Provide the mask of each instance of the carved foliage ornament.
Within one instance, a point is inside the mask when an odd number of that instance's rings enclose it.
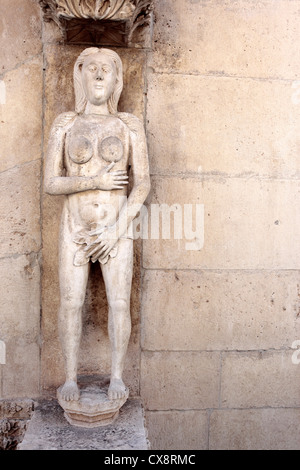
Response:
[[[127,45],[131,43],[134,33],[138,27],[143,26],[149,23],[153,0],[38,0],[44,13],[45,22],[53,20],[61,29],[64,33],[67,42],[77,44]]]
[[[44,16],[47,21],[51,19],[59,24],[61,18],[70,19],[87,19],[102,20],[129,21],[133,24],[140,15],[146,16],[150,12],[152,0],[38,0],[44,12]]]

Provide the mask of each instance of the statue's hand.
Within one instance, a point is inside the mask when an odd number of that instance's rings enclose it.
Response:
[[[110,165],[102,169],[96,177],[94,177],[96,183],[97,189],[104,190],[124,189],[124,185],[128,185],[128,176],[126,171],[119,170],[117,171],[110,171],[116,163],[112,162]]]
[[[104,228],[96,230],[90,233],[90,235],[99,235],[93,243],[87,246],[84,250],[87,256],[91,256],[92,258],[101,260],[108,256],[110,252],[116,244],[119,238],[118,237],[116,231],[114,227],[110,227],[108,228]]]

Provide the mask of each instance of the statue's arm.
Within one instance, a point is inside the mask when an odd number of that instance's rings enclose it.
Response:
[[[103,169],[95,176],[86,177],[82,176],[64,176],[64,150],[66,133],[72,119],[65,119],[65,115],[60,115],[55,121],[52,127],[50,134],[45,165],[44,182],[45,192],[52,195],[66,195],[91,190],[103,190],[122,189],[124,184],[127,184],[127,177],[123,175],[124,172],[117,172],[109,171],[114,167],[114,162]]]
[[[120,237],[126,233],[129,226],[132,221],[137,215],[145,201],[150,191],[150,179],[148,155],[146,138],[143,124],[138,118],[134,118],[134,131],[131,131],[131,169],[133,177],[133,185],[129,196],[127,202],[126,208],[120,212],[116,225],[117,232]]]

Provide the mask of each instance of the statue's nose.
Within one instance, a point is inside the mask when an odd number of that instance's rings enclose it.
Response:
[[[98,80],[103,80],[103,74],[101,70],[100,69],[97,73],[96,78]]]

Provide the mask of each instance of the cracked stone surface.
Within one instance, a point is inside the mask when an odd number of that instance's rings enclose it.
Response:
[[[34,414],[31,420],[22,443],[18,446],[18,450],[148,450],[148,445],[144,423],[143,411],[140,399],[137,398],[133,399],[129,399],[121,409],[117,420],[112,424],[105,427],[89,429],[80,428],[70,425],[65,419],[63,410],[56,400],[41,400],[36,404]]]

